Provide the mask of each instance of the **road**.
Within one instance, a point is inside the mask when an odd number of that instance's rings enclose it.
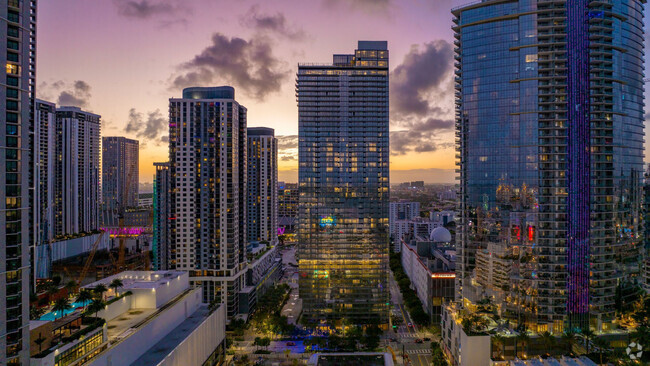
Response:
[[[403,304],[403,298],[398,285],[394,279],[392,272],[389,273],[389,285],[393,307],[391,313],[402,317],[403,323],[397,327],[397,342],[388,342],[393,349],[398,357],[405,353],[408,357],[406,364],[417,366],[423,366],[430,365],[431,361],[431,348],[430,341],[425,341],[422,343],[415,343],[416,339],[428,338],[432,337],[426,331],[418,330],[417,325],[414,324],[408,312]],[[407,325],[412,323],[412,328]]]

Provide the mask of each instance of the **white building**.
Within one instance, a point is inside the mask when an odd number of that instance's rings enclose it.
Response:
[[[97,315],[106,321],[103,327],[93,330],[85,336],[64,344],[57,343],[47,352],[31,359],[31,366],[53,366],[65,359],[64,364],[78,364],[102,366],[118,365],[201,366],[209,360],[208,364],[218,364],[225,356],[225,308],[222,306],[211,312],[202,302],[201,288],[190,289],[188,272],[172,271],[126,271],[83,287],[90,290],[99,284],[109,285],[113,279],[120,278],[125,285],[117,291],[123,296],[115,297],[114,290],[109,290],[108,305]]]
[[[248,161],[247,174],[248,195],[247,200],[247,242],[256,241],[264,241],[276,246],[278,240],[278,167],[277,157],[278,153],[277,140],[274,136],[274,129],[262,127],[247,128],[247,157]]]
[[[194,87],[183,89],[182,98],[173,98],[169,100],[170,177],[173,224],[176,229],[170,231],[169,251],[172,255],[170,268],[189,271],[192,284],[202,286],[204,303],[215,301],[226,304],[227,316],[231,318],[239,313],[238,294],[245,285],[246,223],[247,172],[246,147],[247,142],[246,125],[247,110],[236,101],[233,87],[216,87],[206,88]]]
[[[459,308],[457,303],[450,303],[443,306],[442,311],[441,329],[442,335],[441,346],[453,366],[491,366],[491,340],[489,335],[480,335],[468,336],[463,329],[461,325],[461,320],[459,316]]]
[[[76,107],[61,107],[56,110],[56,148],[55,153],[57,157],[55,165],[54,202],[55,207],[54,218],[54,236],[97,230],[101,224],[99,216],[101,199],[100,174],[100,142],[100,116],[84,111]]]
[[[414,202],[400,201],[398,202],[390,202],[389,209],[389,228],[391,237],[396,238],[395,234],[396,232],[396,223],[399,221],[405,221],[410,220],[413,218],[419,217],[420,213],[420,202]]]

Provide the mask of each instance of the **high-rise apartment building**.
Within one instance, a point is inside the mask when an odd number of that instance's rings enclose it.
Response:
[[[247,172],[248,195],[247,200],[247,242],[258,241],[265,241],[276,246],[278,239],[278,202],[277,177],[278,173],[277,152],[277,140],[274,136],[274,129],[261,127],[247,128],[248,141],[247,152],[248,163]]]
[[[100,178],[100,132],[101,128],[99,115],[84,111],[76,107],[61,107],[56,110],[56,158],[55,167],[54,226],[55,236],[97,230],[100,225],[100,203],[101,199]]]
[[[123,137],[102,137],[102,188],[103,206],[109,211],[118,210],[124,208],[138,207],[139,179],[139,141],[130,139]]]
[[[299,113],[299,182],[300,186],[299,241],[300,295],[303,300],[304,320],[313,326],[337,326],[343,318],[355,324],[387,324],[389,301],[388,285],[389,223],[389,129],[388,50],[386,41],[360,41],[354,54],[334,55],[332,65],[299,64],[296,89]]]
[[[175,226],[171,231],[170,248],[176,269],[190,271],[191,283],[202,286],[204,300],[225,303],[229,318],[238,314],[238,294],[245,283],[246,203],[247,192],[246,179],[247,162],[246,153],[246,109],[235,100],[234,87],[214,87],[206,88],[194,87],[183,89],[182,98],[170,98],[169,114],[171,213]]]
[[[34,185],[33,166],[34,142],[33,138],[35,97],[36,0],[27,1],[3,0],[0,4],[0,14],[3,20],[3,26],[0,30],[0,37],[4,40],[0,57],[6,66],[5,77],[0,85],[0,108],[2,112],[0,135],[4,168],[0,174],[0,268],[0,365],[29,365],[29,305],[30,283],[30,248],[34,240],[32,204],[34,197],[32,189]]]
[[[484,291],[472,285],[478,250],[487,250],[492,243],[506,243],[503,257],[514,258],[508,285],[502,293],[493,293],[506,314],[515,314],[514,323],[532,330],[558,332],[591,328],[606,331],[613,327],[617,286],[631,286],[630,268],[635,271],[642,231],[640,216],[643,169],[643,81],[644,71],[643,0],[575,1],[571,3],[530,0],[489,0],[454,9],[456,59],[456,118],[460,179],[460,219],[457,272],[458,297],[476,302]]]
[[[56,160],[55,151],[55,117],[56,107],[54,103],[36,99],[35,104],[34,147],[34,189],[33,212],[34,216],[33,237],[34,246],[48,244],[54,236],[54,165]],[[31,260],[35,278],[42,278],[47,275],[38,271],[38,262],[48,260],[48,258],[38,258],[34,247]]]
[[[169,162],[154,163],[156,171],[153,184],[153,236],[152,240],[153,264],[155,270],[166,270],[175,267],[176,262],[171,259],[173,254],[170,250],[170,245],[171,231],[173,226],[171,223],[172,219],[171,210],[171,187],[169,167]]]
[[[279,234],[292,234],[295,232],[298,221],[298,215],[299,195],[298,184],[292,183],[278,182],[278,218]]]
[[[400,252],[402,247],[401,242],[401,236],[396,236],[397,228],[397,221],[407,221],[420,216],[420,202],[410,202],[403,200],[397,202],[390,202],[389,209],[389,232],[390,236],[393,240],[393,250],[396,252]]]

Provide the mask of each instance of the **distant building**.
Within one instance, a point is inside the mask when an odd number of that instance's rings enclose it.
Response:
[[[394,234],[393,238],[395,246],[399,246],[400,247],[395,249],[401,249],[401,242],[404,241],[407,243],[418,241],[426,241],[433,231],[437,228],[443,227],[448,224],[454,221],[455,212],[451,211],[431,211],[429,217],[415,217],[409,220],[397,220],[394,224]]]
[[[299,157],[300,211],[299,240],[300,296],[303,301],[303,320],[312,327],[338,326],[343,318],[357,325],[372,324],[387,325],[389,308],[388,264],[389,246],[389,160],[389,53],[386,41],[359,41],[355,54],[334,54],[332,63],[327,65],[307,63],[299,64],[296,87],[299,122]]]
[[[56,160],[54,168],[55,179],[54,188],[54,236],[97,230],[100,226],[100,204],[101,200],[100,179],[100,132],[101,128],[99,115],[83,111],[76,107],[61,107],[56,110],[56,142],[55,149]]]
[[[55,150],[56,138],[55,130],[56,120],[56,104],[37,99],[35,103],[34,150],[34,180],[35,184],[34,197],[34,216],[33,237],[35,246],[32,250],[32,270],[37,278],[41,278],[38,273],[39,261],[48,261],[48,257],[40,258],[37,254],[38,246],[51,242],[54,236],[54,198],[55,194],[54,185],[55,179],[54,168],[56,160]],[[49,273],[40,274],[48,278]]]
[[[278,234],[292,234],[295,232],[298,221],[298,213],[299,197],[298,184],[279,182],[278,187],[278,223],[279,225]]]
[[[401,262],[405,272],[409,278],[414,289],[424,308],[425,312],[431,316],[431,320],[434,324],[440,322],[443,303],[454,300],[455,294],[455,249],[448,244],[451,236],[445,228],[439,228],[428,242],[420,242],[415,246],[404,243],[401,244]]]
[[[412,219],[420,216],[420,202],[410,202],[402,200],[398,202],[390,202],[389,207],[389,222],[390,234],[391,238],[395,239],[396,227],[396,222],[399,221],[411,220]]]
[[[414,181],[410,183],[411,187],[419,188],[424,187],[424,181]]]
[[[451,190],[446,190],[438,194],[438,196],[439,200],[444,201],[455,201],[457,198],[457,194],[456,190],[453,190],[449,189]]]
[[[221,364],[225,359],[225,308],[221,306],[212,311],[203,303],[200,289],[191,289],[187,272],[175,271],[125,271],[83,287],[91,290],[100,283],[109,288],[107,305],[104,310],[98,312],[98,317],[104,320],[106,324],[81,322],[79,309],[61,319],[34,321],[30,327],[33,340],[43,336],[42,353],[32,352],[31,366],[43,366],[80,364],[96,366],[124,365],[163,366],[185,365],[194,366]],[[124,285],[116,292],[108,286],[115,279],[120,279]],[[56,337],[57,332],[67,336],[50,339],[53,333]],[[52,315],[47,313],[44,318]]]
[[[123,137],[102,137],[102,194],[104,207],[109,210],[119,210],[125,208],[132,208],[138,206],[139,175],[139,141],[130,139]]]
[[[152,193],[139,193],[138,198],[138,207],[145,208],[152,207],[153,205],[153,200],[154,194]]]
[[[154,269],[159,270],[166,270],[171,268],[175,268],[176,263],[175,254],[171,249],[171,231],[174,225],[172,214],[171,187],[169,163],[166,162],[162,163],[154,163],[156,171],[153,184],[153,238],[152,243],[153,261]]]
[[[278,167],[277,156],[278,152],[277,139],[274,135],[274,130],[270,128],[260,127],[247,128],[247,157],[248,161],[247,174],[248,195],[247,200],[247,242],[256,241],[263,241],[275,246],[278,241],[278,191],[277,186]]]
[[[214,301],[225,304],[229,320],[239,313],[238,294],[245,285],[247,202],[247,118],[247,110],[235,100],[235,89],[229,86],[206,88],[196,87],[183,89],[182,98],[170,98],[169,103],[169,128],[171,212],[172,223],[169,247],[174,269],[189,271],[191,284],[202,287],[203,301],[207,303]]]

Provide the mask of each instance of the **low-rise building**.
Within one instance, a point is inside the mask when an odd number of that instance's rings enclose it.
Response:
[[[104,325],[69,344],[58,344],[52,348],[47,356],[36,360],[32,359],[32,365],[39,366],[72,365],[82,362],[86,365],[108,366],[113,365],[187,365],[220,364],[225,359],[225,308],[221,306],[212,308],[202,302],[201,288],[190,288],[188,273],[179,271],[125,271],[81,288],[90,290],[100,284],[107,286],[115,279],[120,279],[124,285],[120,288],[108,290],[106,307],[96,315],[105,321]],[[97,339],[91,344],[85,345],[91,334]],[[72,358],[60,363],[63,356]]]
[[[138,207],[143,208],[149,208],[153,206],[153,193],[140,193],[138,196]]]
[[[445,246],[441,243],[427,242],[419,242],[416,247],[402,242],[401,262],[405,272],[409,278],[413,287],[425,310],[431,317],[432,322],[439,322],[443,303],[454,299],[455,293],[455,250],[449,246]]]
[[[485,334],[475,335],[468,335],[462,327],[460,316],[460,312],[458,304],[453,302],[444,304],[442,308],[441,325],[442,338],[441,343],[442,348],[452,366],[491,366],[491,342],[490,335]]]
[[[239,302],[240,306],[240,314],[244,315],[248,315],[255,311],[257,300],[266,293],[267,290],[277,282],[282,275],[281,260],[279,256],[278,246],[274,246],[265,251],[259,252],[253,256],[247,266],[246,277],[246,285],[240,292]]]

